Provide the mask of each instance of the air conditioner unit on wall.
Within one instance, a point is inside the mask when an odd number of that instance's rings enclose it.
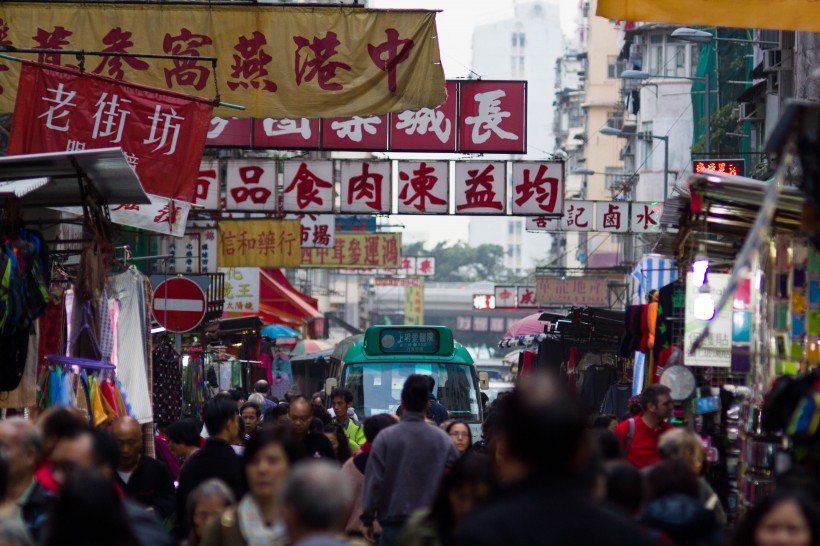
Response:
[[[740,103],[740,110],[739,117],[740,121],[760,121],[764,119],[764,110],[765,106],[761,103]]]
[[[766,72],[778,71],[783,69],[783,50],[779,49],[763,50],[763,71]]]

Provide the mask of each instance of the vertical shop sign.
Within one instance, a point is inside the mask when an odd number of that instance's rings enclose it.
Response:
[[[494,286],[495,306],[497,308],[516,308],[516,294],[514,286]]]
[[[416,257],[416,274],[420,276],[435,276],[436,270],[436,257]]]
[[[341,177],[340,182],[340,212],[344,214],[387,214],[391,213],[392,195],[392,163],[388,161],[342,161],[340,168]]]
[[[424,324],[424,287],[423,278],[419,276],[419,281],[417,286],[405,286],[405,302],[404,325],[420,325]]]
[[[482,162],[464,161],[455,163],[455,184],[454,197],[456,214],[505,214],[506,210],[507,196],[506,190],[507,186],[506,162]]]
[[[408,257],[402,256],[400,264],[398,270],[400,274],[409,275],[415,275],[417,266],[417,257]]]
[[[312,213],[333,212],[333,192],[334,188],[333,161],[290,161],[283,161],[283,211],[291,213]]]
[[[192,203],[196,206],[200,207],[204,210],[215,211],[220,209],[221,179],[221,170],[220,162],[215,159],[208,159],[201,162],[196,181],[196,187]]]
[[[559,215],[563,212],[564,198],[564,162],[512,162],[512,212],[516,215],[530,215],[534,216]]]
[[[210,228],[201,232],[200,237],[200,261],[202,273],[213,273],[217,272],[217,260],[218,230]]]
[[[450,80],[446,82],[447,98],[444,103],[435,108],[423,108],[416,110],[409,110],[390,114],[390,151],[397,151],[455,152],[457,141],[457,123],[456,110],[458,98],[457,93],[458,82]]]
[[[561,219],[561,229],[564,231],[589,231],[593,230],[594,224],[594,202],[590,201],[566,201],[564,205],[564,214]]]
[[[280,119],[266,118],[253,120],[253,145],[257,148],[312,150],[319,149],[320,139],[320,120],[303,118],[287,119]]]
[[[258,159],[233,159],[228,161],[226,171],[226,210],[239,211],[273,212],[276,208],[277,165],[276,160]]]
[[[460,82],[459,120],[461,124],[459,130],[459,152],[526,153],[527,89],[526,82],[477,80]]]
[[[259,308],[260,273],[259,267],[219,267],[218,272],[225,274],[225,300],[224,311],[230,313],[249,313],[258,312]]]
[[[536,296],[536,287],[534,286],[516,286],[517,296],[517,308],[534,308],[538,307],[538,304]]]
[[[449,164],[445,161],[428,161],[424,162],[406,161],[398,161],[398,214],[447,214],[449,210]]]

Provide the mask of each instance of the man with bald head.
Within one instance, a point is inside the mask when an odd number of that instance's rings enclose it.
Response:
[[[172,475],[164,463],[142,455],[142,431],[139,422],[129,416],[114,421],[112,432],[118,443],[120,452],[116,481],[127,497],[143,505],[149,510],[153,510],[162,521],[173,513],[175,506],[175,490]]]

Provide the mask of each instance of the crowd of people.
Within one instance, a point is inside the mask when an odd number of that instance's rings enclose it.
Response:
[[[375,544],[409,546],[554,544],[558,545],[651,544],[690,546],[810,546],[820,544],[820,522],[812,499],[800,490],[782,489],[755,505],[734,528],[729,528],[720,501],[702,476],[705,453],[696,435],[666,422],[672,407],[668,389],[656,385],[645,390],[633,415],[622,420],[603,418],[590,423],[578,400],[553,376],[535,374],[521,379],[515,389],[489,406],[480,439],[474,442],[468,424],[450,419],[446,409],[430,397],[429,377],[412,374],[403,385],[401,416],[380,414],[360,420],[353,410],[353,395],[346,389],[333,389],[326,409],[321,399],[293,396],[283,401],[271,399],[267,382],[259,382],[248,398],[224,391],[206,403],[201,416],[162,426],[154,442],[157,458],[145,456],[141,424],[130,418],[119,419],[107,430],[90,427],[84,415],[69,407],[55,407],[31,420],[15,416],[0,422],[0,546],[58,545],[119,546],[256,546],[269,545],[330,546]]]

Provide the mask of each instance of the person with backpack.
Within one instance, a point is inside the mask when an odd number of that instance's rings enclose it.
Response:
[[[641,413],[623,421],[616,427],[615,433],[622,444],[625,460],[640,470],[660,461],[661,457],[658,448],[660,435],[674,427],[666,421],[671,415],[674,407],[671,397],[671,390],[667,387],[656,383],[645,388],[641,395]]]

